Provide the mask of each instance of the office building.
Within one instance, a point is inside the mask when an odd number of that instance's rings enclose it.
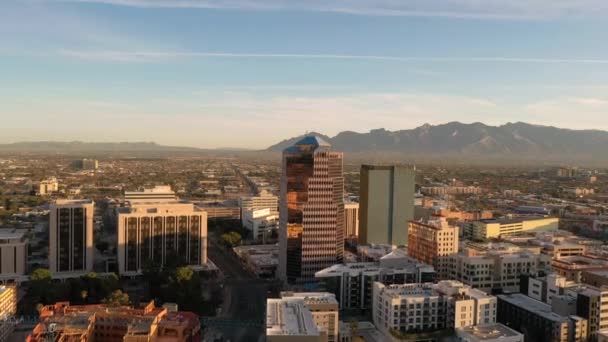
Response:
[[[492,219],[465,223],[464,232],[465,237],[474,240],[481,240],[504,237],[525,233],[549,232],[558,230],[559,218],[543,217],[520,217],[518,218]]]
[[[144,188],[140,190],[136,191],[124,191],[124,201],[132,204],[152,202],[174,202],[178,200],[177,196],[170,186],[166,185],[157,186],[150,188]]]
[[[345,218],[345,238],[350,239],[357,239],[359,232],[359,203],[355,202],[346,202],[344,206]]]
[[[207,213],[191,203],[182,202],[135,203],[128,207],[118,208],[118,237],[117,241],[118,267],[120,275],[140,275],[145,265],[151,262],[162,266],[169,262],[181,265],[187,265],[197,270],[204,269],[207,265]]]
[[[524,342],[524,335],[521,333],[499,323],[494,324],[464,327],[456,329],[457,341],[462,342]]]
[[[42,180],[38,185],[37,194],[41,196],[49,195],[59,190],[59,184],[56,178],[50,178],[48,179]]]
[[[242,210],[242,223],[245,228],[251,232],[251,236],[253,240],[257,240],[264,241],[273,231],[276,232],[279,226],[279,216],[276,210],[272,211],[268,208],[256,210],[248,209]]]
[[[200,342],[202,338],[199,316],[191,312],[180,311],[174,310],[175,305],[166,305],[162,307],[156,307],[153,301],[138,308],[123,306],[110,306],[101,304],[93,305],[71,305],[67,302],[61,302],[43,307],[40,311],[39,322],[35,327],[25,342],[44,342],[49,341],[49,337],[53,336],[52,341],[68,341],[73,342],[106,341],[141,342],[145,341]]]
[[[316,272],[343,260],[344,248],[344,202],[343,154],[339,152],[332,152],[330,145],[318,137],[308,136],[283,151],[282,162],[282,172],[280,184],[280,216],[279,245],[280,249],[279,276],[289,283],[304,283],[313,281]]]
[[[273,213],[278,213],[278,197],[267,191],[263,191],[257,196],[241,197],[239,200],[239,205],[242,210],[250,210],[254,211],[258,210],[269,209]]]
[[[407,256],[400,249],[395,251],[376,262],[368,262],[337,264],[316,273],[316,277],[319,281],[322,289],[335,295],[340,305],[340,309],[353,309],[368,310],[372,308],[372,294],[374,282],[380,282],[386,285],[410,283],[420,283],[433,282],[436,277],[433,267],[419,262]]]
[[[85,158],[85,159],[76,160],[73,162],[73,166],[80,169],[85,170],[93,170],[91,171],[97,170],[99,165],[98,160]]]
[[[551,305],[541,302],[519,293],[505,295],[498,295],[498,307],[497,318],[499,322],[517,331],[524,333],[526,341],[545,342],[557,342],[586,341],[582,337],[587,337],[587,320],[581,317],[574,315],[561,315],[552,311]]]
[[[0,229],[0,283],[11,283],[16,282],[18,283],[25,279],[27,271],[28,240],[25,236],[25,230],[7,229]]]
[[[445,219],[446,218],[439,217],[425,221],[410,221],[408,233],[409,237],[408,255],[422,262],[433,266],[438,275],[439,279],[447,279],[449,274],[449,256],[457,253],[459,244],[459,231],[458,227],[450,226]]]
[[[373,317],[374,323],[378,329],[388,335],[393,331],[408,333],[421,331],[438,330],[496,323],[496,315],[497,301],[495,297],[455,281],[440,281],[439,283],[411,284],[392,285],[387,286],[378,282],[374,283],[373,290]]]
[[[451,195],[474,194],[480,194],[484,191],[482,188],[474,186],[449,186],[443,185],[441,186],[424,186],[420,188],[421,193],[426,195],[439,196]]]
[[[282,299],[291,299],[302,300],[307,309],[311,312],[313,320],[318,329],[326,333],[328,342],[338,342],[339,324],[338,302],[337,302],[333,294],[322,292],[282,292],[281,295]]]
[[[17,313],[17,305],[18,299],[17,292],[17,288],[13,286],[8,286],[2,285],[0,288],[0,341],[9,341],[9,336],[13,332],[15,324],[14,320]]]
[[[49,237],[49,269],[54,273],[72,272],[79,273],[90,272],[93,268],[93,228],[94,202],[90,200],[58,200],[51,203],[50,210]]]
[[[408,245],[408,222],[414,219],[415,169],[406,166],[394,165],[362,165],[360,176],[360,213],[359,244],[377,244]]]

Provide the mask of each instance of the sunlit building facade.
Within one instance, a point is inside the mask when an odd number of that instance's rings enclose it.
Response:
[[[303,283],[315,280],[315,273],[336,263],[342,262],[344,249],[344,198],[343,153],[331,151],[330,145],[318,137],[308,136],[283,151],[282,172],[280,190],[280,222],[279,237],[280,249],[279,276],[289,283]]]

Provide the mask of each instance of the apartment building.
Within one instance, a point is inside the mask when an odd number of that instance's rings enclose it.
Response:
[[[378,262],[369,262],[337,264],[317,272],[315,276],[324,290],[335,294],[341,309],[355,309],[368,310],[372,308],[373,292],[373,285],[376,281],[387,285],[409,283],[420,283],[433,282],[436,277],[433,267],[419,262],[404,255],[394,256],[405,252],[397,250],[383,258]]]
[[[338,342],[339,323],[338,302],[333,294],[325,292],[282,292],[281,295],[282,299],[297,299],[302,300],[307,309],[310,311],[314,322],[319,330],[326,332],[328,342]]]
[[[299,298],[280,298],[276,299],[267,299],[266,310],[266,342],[328,342],[327,331],[319,328],[314,321],[312,313],[306,306],[303,300]]]
[[[519,289],[520,275],[535,274],[539,271],[549,271],[550,258],[540,253],[540,248],[529,248],[525,249],[508,243],[479,243],[477,244],[467,244],[460,253],[450,256],[449,267],[450,278],[460,281],[474,288],[488,292],[495,291],[516,291]]]
[[[551,305],[539,301],[531,298],[523,294],[515,293],[516,294],[498,295],[498,307],[497,318],[499,322],[511,328],[524,333],[526,341],[545,342],[582,342],[581,336],[587,336],[587,320],[581,317],[574,315],[561,315],[553,312]]]
[[[404,333],[419,331],[439,330],[449,328],[459,328],[468,326],[494,324],[496,319],[497,302],[495,297],[455,281],[441,281],[436,284],[431,283],[417,284],[385,285],[378,282],[374,283],[373,296],[373,317],[374,323],[378,329],[388,335],[393,331]]]

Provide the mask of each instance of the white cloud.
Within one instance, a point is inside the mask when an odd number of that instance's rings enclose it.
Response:
[[[292,10],[333,12],[360,15],[385,16],[412,16],[491,19],[541,19],[565,16],[576,16],[593,15],[604,13],[608,10],[608,3],[603,0],[309,0],[305,1],[295,0],[179,0],[45,0],[50,1],[94,3],[102,3],[115,5],[148,8],[204,8],[227,9],[264,10]]]
[[[454,62],[467,63],[500,63],[533,64],[608,64],[608,59],[571,59],[549,58],[504,57],[416,57],[381,55],[332,54],[303,54],[281,53],[243,53],[200,51],[142,51],[108,50],[91,50],[61,49],[55,52],[61,56],[90,61],[125,62],[159,62],[181,58],[223,58],[246,59],[297,59],[340,60],[362,60],[376,62],[415,62],[448,63]],[[422,74],[433,75],[434,71],[422,70],[414,70]]]

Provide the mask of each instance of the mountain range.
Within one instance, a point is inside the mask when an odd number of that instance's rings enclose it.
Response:
[[[597,130],[576,130],[536,125],[520,122],[496,126],[474,123],[468,124],[457,122],[435,125],[426,124],[413,129],[391,131],[384,129],[375,129],[363,134],[347,130],[332,137],[320,133],[312,132],[307,135],[318,135],[331,144],[334,150],[346,152],[348,156],[365,158],[406,159],[447,160],[465,161],[470,160],[512,161],[525,160],[529,161],[590,162],[598,164],[608,164],[608,132]],[[269,156],[275,159],[276,154],[306,135],[284,140],[261,151],[244,150],[231,148],[219,149],[203,149],[190,147],[166,146],[150,142],[130,142],[102,143],[74,141],[70,142],[21,142],[9,144],[0,144],[0,153],[10,154],[79,155],[99,155],[148,157],[195,156],[205,154],[225,154],[249,156]]]
[[[597,130],[575,130],[529,124],[521,122],[507,124],[499,126],[491,126],[480,123],[467,124],[458,122],[452,122],[435,126],[426,124],[416,128],[407,130],[389,131],[385,129],[376,129],[366,133],[344,131],[332,137],[317,133],[310,133],[321,137],[331,144],[336,151],[363,153],[389,153],[408,154],[414,156],[447,156],[469,158],[489,157],[496,158],[539,158],[545,160],[563,159],[586,160],[592,159],[608,161],[608,132]],[[280,151],[296,142],[301,136],[285,140],[268,148],[268,151]]]

